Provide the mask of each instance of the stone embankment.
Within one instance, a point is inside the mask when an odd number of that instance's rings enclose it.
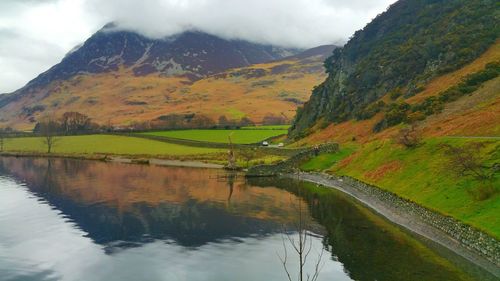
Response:
[[[500,278],[500,241],[489,235],[475,228],[450,217],[424,207],[416,203],[400,197],[396,194],[386,191],[353,178],[344,176],[340,177],[328,174],[299,172],[301,180],[312,182],[323,186],[337,189],[348,194],[388,219],[414,232],[440,244],[486,269]],[[297,167],[309,159],[321,153],[329,153],[338,151],[338,144],[329,144],[299,153],[288,160],[274,165],[259,165],[249,169],[247,176],[252,177],[276,176],[297,177]]]
[[[320,154],[327,153],[334,153],[339,151],[339,145],[335,143],[331,143],[329,144],[325,144],[309,149],[301,151],[292,156],[288,159],[284,161],[279,162],[275,164],[265,165],[259,165],[251,167],[246,174],[247,177],[256,177],[275,176],[286,173],[292,172],[298,168],[301,164],[310,159]]]
[[[405,227],[416,233],[441,244],[470,260],[479,264],[498,276],[500,273],[500,241],[483,232],[461,222],[451,217],[443,215],[413,202],[400,197],[395,194],[346,176],[339,177],[327,174],[313,173],[300,173],[300,179],[340,190],[352,196],[374,210],[392,221]],[[482,258],[488,260],[491,264],[481,262]],[[289,177],[296,177],[296,175],[288,174]]]

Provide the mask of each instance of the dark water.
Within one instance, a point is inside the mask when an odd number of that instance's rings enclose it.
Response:
[[[310,184],[299,184],[289,180],[263,179],[246,182],[241,176],[229,174],[216,170],[128,165],[76,160],[16,158],[0,158],[0,280],[283,280],[287,279],[278,255],[284,256],[284,244],[288,254],[287,267],[295,275],[299,265],[288,238],[297,239],[296,225],[300,220],[311,234],[311,250],[304,271],[311,274],[321,253],[319,280],[495,280],[491,276],[447,251],[411,235],[379,217],[339,192],[321,190]]]

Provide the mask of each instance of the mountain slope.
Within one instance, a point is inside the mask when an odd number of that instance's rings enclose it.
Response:
[[[475,59],[498,39],[500,13],[496,1],[484,0],[457,0],[444,2],[432,0],[401,0],[392,5],[387,11],[376,18],[362,30],[355,33],[351,40],[342,48],[335,50],[334,54],[325,63],[329,76],[324,82],[314,89],[311,99],[299,110],[291,130],[291,136],[308,135],[315,124],[323,127],[332,122],[369,118],[384,109],[383,105],[378,106],[373,103],[390,93],[410,97],[422,91],[426,83],[435,77],[459,68]],[[388,125],[382,123],[378,129]]]
[[[171,42],[164,49],[161,58],[152,51],[153,45],[137,62],[136,57],[128,59],[132,50],[135,43],[122,44],[130,51],[123,51],[114,45],[106,51],[93,46],[98,39],[89,39],[86,44],[67,56],[61,63],[31,82],[24,88],[0,99],[0,125],[26,130],[32,129],[40,116],[48,113],[60,115],[68,111],[83,112],[100,124],[112,124],[116,126],[127,126],[134,123],[149,122],[171,115],[196,115],[206,117],[216,123],[220,116],[236,120],[246,117],[259,124],[266,116],[271,115],[290,120],[294,115],[296,107],[307,100],[312,86],[319,83],[326,77],[322,63],[335,46],[323,46],[302,52],[290,57],[280,57],[289,51],[242,42],[230,42],[201,33],[187,33],[177,36],[177,43]],[[182,68],[173,68],[164,60],[178,62],[182,63]],[[107,56],[97,65],[93,65],[104,52]],[[189,65],[204,62],[203,67],[194,69]],[[202,54],[207,46],[215,46],[215,50]],[[127,34],[127,42],[140,35]],[[107,36],[123,38],[123,32]],[[80,60],[93,63],[81,63],[74,57],[85,58]],[[226,63],[219,57],[225,53]],[[111,43],[123,39],[108,39]],[[215,42],[225,42],[226,48]],[[150,72],[152,65],[158,66]],[[231,46],[234,51],[226,50]],[[266,63],[253,64],[262,61]],[[116,53],[123,54],[117,57]]]
[[[422,129],[423,137],[466,136],[500,136],[500,113],[498,107],[500,103],[500,78],[497,77],[482,84],[480,88],[473,92],[452,102],[446,103],[440,112],[429,116],[424,120],[417,122],[418,126]],[[306,137],[299,140],[297,145],[333,141],[343,143],[351,142],[354,138],[358,143],[364,144],[376,140],[393,138],[401,126],[395,126],[375,133],[373,128],[384,119],[384,112],[380,112],[372,117],[360,120],[353,119],[341,122],[335,122],[328,124],[325,128],[316,130]],[[436,97],[442,92],[449,88],[457,85],[465,78],[484,69],[487,65],[500,61],[500,39],[478,58],[472,62],[457,70],[434,78],[424,85],[425,90],[418,94],[407,98],[399,97],[396,102],[412,105],[424,102],[426,98]],[[386,96],[378,100],[389,103],[391,99]]]
[[[328,78],[314,90],[311,98],[299,112],[291,132],[297,146],[336,142],[340,144],[341,153],[321,155],[304,164],[302,168],[351,177],[402,197],[439,213],[455,218],[496,238],[500,238],[500,174],[497,167],[500,162],[500,42],[498,26],[499,12],[497,1],[435,1],[403,0],[398,2],[353,37],[343,49],[337,49],[327,62]],[[488,176],[474,175],[462,167],[472,163]],[[412,133],[416,141],[409,145],[402,140],[405,131]]]
[[[500,161],[500,75],[485,82],[476,90],[451,102],[446,103],[440,112],[429,116],[424,120],[416,123],[421,139],[418,146],[411,148],[407,148],[397,142],[398,133],[405,125],[398,125],[375,133],[372,128],[384,118],[382,111],[369,119],[361,120],[352,120],[329,124],[325,129],[319,129],[296,143],[296,145],[309,145],[330,142],[340,142],[341,153],[332,155],[322,155],[304,167],[316,167],[328,173],[349,176],[391,192],[438,212],[455,218],[486,232],[496,238],[500,238],[500,220],[498,216],[500,209],[500,174],[495,175],[490,181],[482,181],[466,175],[458,175],[450,163],[450,155],[442,146],[464,147],[468,145],[481,145],[482,149],[475,155],[482,165],[490,167]],[[420,102],[429,97],[437,96],[441,91],[460,83],[466,77],[485,68],[485,65],[500,61],[500,40],[477,59],[456,71],[437,77],[426,84],[423,99],[417,95],[406,99],[399,97],[409,103]]]
[[[256,44],[239,40],[227,40],[205,33],[194,31],[189,31],[162,39],[151,39],[133,32],[115,30],[113,24],[109,24],[85,41],[83,45],[76,48],[66,55],[62,61],[30,82],[27,87],[48,85],[51,81],[67,79],[75,75],[89,73],[95,74],[116,71],[121,67],[129,69],[137,76],[158,73],[165,76],[186,75],[192,78],[199,78],[226,70],[231,68],[248,66],[252,64],[267,62],[298,53],[298,50],[280,48],[273,46]]]

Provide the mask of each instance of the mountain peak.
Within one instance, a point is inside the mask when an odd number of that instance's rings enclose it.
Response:
[[[68,53],[61,62],[28,83],[27,87],[37,87],[46,85],[57,80],[64,80],[79,74],[94,74],[117,71],[121,68],[129,69],[137,76],[155,74],[165,76],[186,76],[195,80],[233,68],[243,67],[258,63],[263,63],[283,58],[297,53],[301,50],[281,48],[277,46],[257,44],[242,40],[229,40],[195,30],[191,30],[160,39],[153,39],[131,31],[116,30],[114,22],[106,25],[83,43]]]

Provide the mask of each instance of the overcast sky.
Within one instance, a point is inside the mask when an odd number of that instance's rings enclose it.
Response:
[[[394,0],[0,0],[0,93],[11,92],[23,86],[30,80],[60,61],[69,50],[81,43],[108,22],[117,22],[121,28],[136,31],[150,37],[159,38],[189,29],[196,29],[230,39],[235,38],[290,47],[312,47],[323,44],[344,43],[353,32],[361,28],[378,14],[384,11]]]

